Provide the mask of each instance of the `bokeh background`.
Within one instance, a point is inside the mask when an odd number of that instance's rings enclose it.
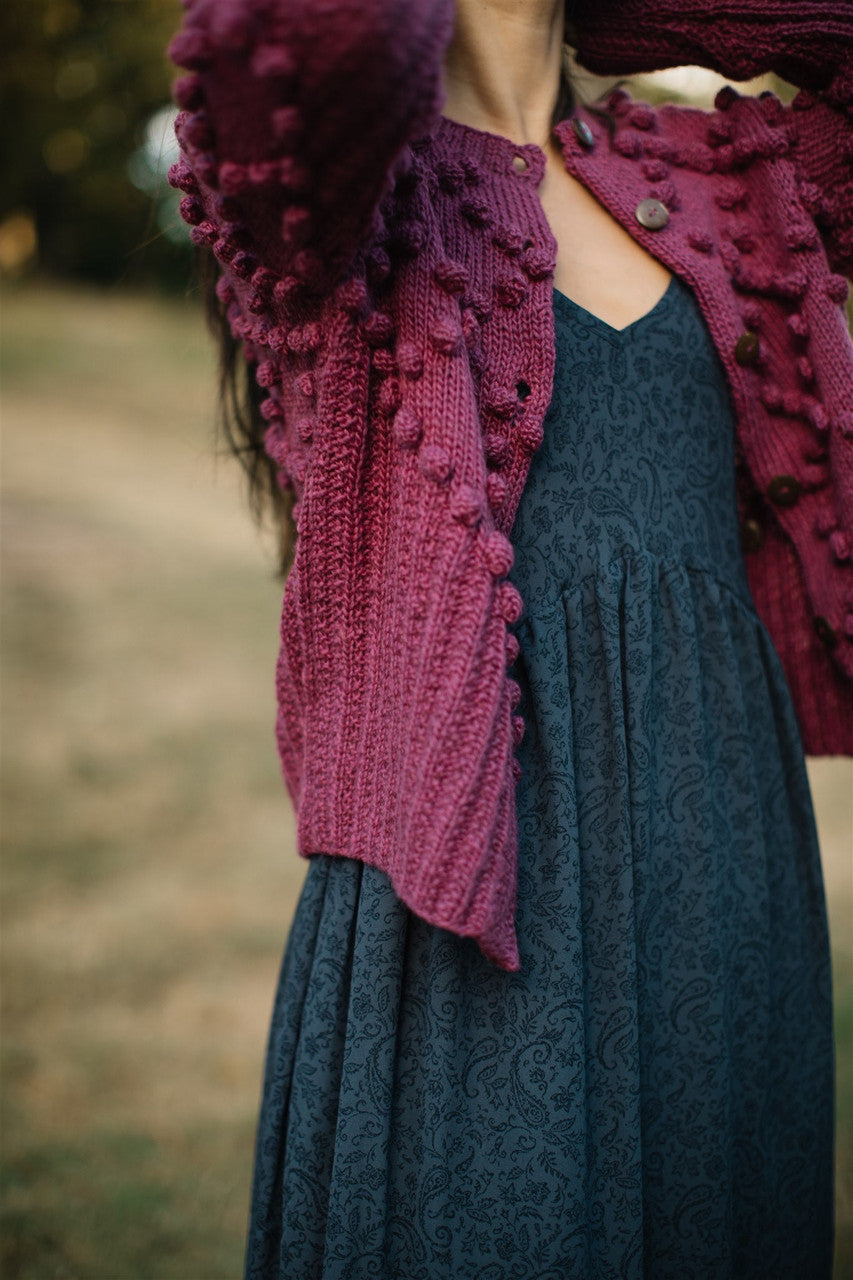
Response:
[[[203,323],[190,247],[164,174],[174,154],[166,43],[180,21],[179,0],[7,0],[0,10],[4,65],[0,84],[2,337],[3,493],[2,1276],[37,1280],[211,1280],[240,1274],[264,1041],[278,965],[307,864],[295,853],[293,817],[280,776],[272,731],[279,601],[274,532],[252,524],[239,471],[215,436],[215,360]],[[808,761],[819,826],[833,936],[838,1060],[838,1278],[853,1276],[853,761]],[[720,78],[694,67],[628,81],[636,97],[710,105]],[[575,70],[579,96],[590,100],[608,84]],[[748,93],[768,86],[790,98],[791,87],[769,79],[743,86]]]

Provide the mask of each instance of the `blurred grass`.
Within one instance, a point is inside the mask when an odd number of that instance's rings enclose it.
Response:
[[[235,463],[213,460],[210,434],[214,388],[211,352],[195,305],[111,293],[29,286],[5,294],[3,348],[3,808],[3,1276],[24,1280],[209,1280],[240,1275],[263,1048],[277,968],[306,864],[294,853],[292,815],[279,774],[273,734],[275,658],[280,591],[272,576],[275,549],[251,528]],[[853,943],[851,939],[851,763],[809,760],[824,859],[834,942],[839,1091],[838,1278],[853,1276]]]

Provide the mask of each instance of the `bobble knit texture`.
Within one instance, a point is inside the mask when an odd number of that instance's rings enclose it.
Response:
[[[509,628],[525,607],[511,580],[513,520],[551,396],[554,370],[553,275],[557,248],[536,192],[546,166],[544,152],[442,117],[441,66],[454,15],[449,0],[376,0],[361,4],[284,0],[188,0],[186,19],[169,52],[186,73],[175,84],[182,157],[170,173],[194,242],[211,245],[221,267],[218,296],[265,393],[266,447],[296,498],[297,548],[282,606],[276,732],[284,777],[296,810],[299,852],[355,857],[386,871],[401,899],[427,921],[476,940],[486,956],[504,969],[517,969],[515,755],[524,728],[511,669],[519,644]],[[844,311],[853,254],[853,11],[841,4],[749,1],[709,30],[698,3],[586,5],[573,31],[582,63],[610,73],[700,61],[735,78],[774,69],[805,86],[791,105],[723,89],[712,112],[668,105],[654,109],[615,89],[607,99],[613,126],[581,107],[594,141],[582,141],[567,120],[555,130],[567,167],[639,242],[693,288],[729,381],[737,425],[738,495],[750,589],[784,665],[807,753],[853,754],[853,357]],[[639,224],[634,210],[650,197],[665,204],[670,218],[655,230]]]

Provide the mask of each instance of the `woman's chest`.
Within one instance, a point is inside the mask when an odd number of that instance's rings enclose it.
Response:
[[[664,293],[671,277],[667,268],[638,243],[580,181],[568,172],[559,150],[554,146],[546,155],[545,175],[538,191],[544,214],[556,242],[554,285],[559,291],[614,328],[623,329],[650,311]]]

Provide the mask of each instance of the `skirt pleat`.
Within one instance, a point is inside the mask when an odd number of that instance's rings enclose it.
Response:
[[[519,973],[504,972],[485,960],[474,941],[428,924],[404,907],[383,872],[353,859],[312,855],[285,951],[272,1022],[258,1139],[246,1278],[456,1280],[825,1280],[830,1275],[832,1175],[832,1052],[827,931],[816,829],[794,712],[777,653],[750,602],[706,570],[638,548],[614,558],[521,620],[517,670],[527,731],[519,750]]]

